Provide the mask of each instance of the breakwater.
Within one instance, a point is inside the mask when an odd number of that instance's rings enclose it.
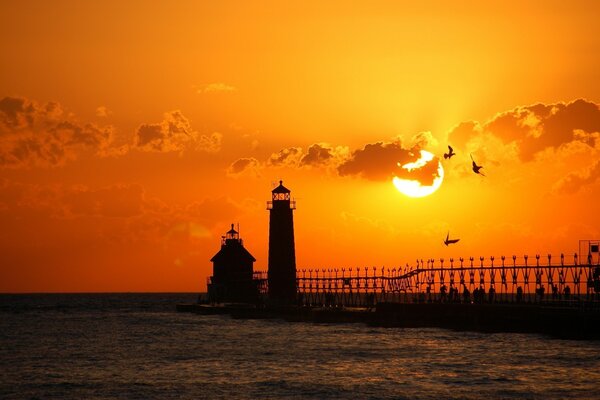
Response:
[[[234,318],[261,319],[279,319],[291,322],[335,323],[361,323],[372,326],[410,328],[433,327],[484,332],[504,332],[537,333],[568,339],[587,339],[596,340],[600,339],[600,313],[594,307],[569,308],[535,304],[487,304],[401,303],[379,303],[373,308],[319,307],[295,306],[291,307],[278,307],[239,305],[232,304],[226,305],[178,304],[176,309],[181,312],[190,312],[200,314],[226,314]]]

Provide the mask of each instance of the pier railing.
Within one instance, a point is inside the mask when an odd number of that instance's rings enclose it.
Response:
[[[412,265],[391,268],[381,267],[315,268],[297,270],[297,287],[299,303],[307,305],[338,306],[372,306],[379,302],[449,302],[472,303],[551,303],[555,306],[600,308],[600,265],[589,257],[581,262],[577,254],[553,256],[549,255],[524,256],[434,259],[419,259]],[[267,292],[266,279],[257,277],[262,280],[261,292]]]

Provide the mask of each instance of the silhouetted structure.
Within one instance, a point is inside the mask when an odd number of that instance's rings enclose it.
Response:
[[[560,253],[559,257],[535,255],[534,262],[526,255],[522,257],[474,258],[416,260],[416,265],[396,268],[378,268],[374,267],[354,268],[312,268],[299,270],[297,291],[301,297],[301,303],[310,306],[371,306],[382,302],[403,304],[424,302],[430,298],[434,303],[462,303],[527,304],[548,305],[559,308],[585,308],[600,311],[600,263],[590,263],[589,257],[581,261],[576,253],[570,257]],[[551,288],[555,296],[546,296],[546,287]],[[446,297],[446,287],[451,295]],[[462,302],[458,292],[463,292]]]
[[[290,191],[281,184],[272,191],[272,200],[267,203],[270,215],[268,276],[252,271],[254,259],[244,247],[238,233],[233,227],[223,238],[220,251],[212,258],[214,271],[208,286],[210,302],[230,304],[177,304],[177,311],[204,314],[229,314],[237,318],[281,318],[292,321],[335,322],[363,322],[374,326],[423,327],[427,326],[491,332],[536,332],[567,338],[600,339],[600,259],[593,259],[600,250],[600,241],[583,241],[584,258],[575,253],[570,261],[562,253],[559,257],[535,255],[534,262],[527,256],[491,257],[416,260],[416,265],[394,268],[302,268],[296,276],[293,222],[294,203],[290,197]],[[262,303],[266,295],[270,301]],[[546,287],[552,295],[546,295]]]
[[[272,200],[267,202],[267,208],[270,212],[269,229],[268,281],[268,293],[270,301],[279,304],[293,304],[296,300],[296,267],[293,220],[293,211],[295,207],[295,201],[291,201],[290,190],[284,187],[281,180],[278,186],[272,190]]]
[[[240,302],[249,303],[256,302],[258,295],[258,291],[256,283],[253,279],[253,263],[257,260],[243,247],[243,242],[232,223],[231,228],[221,239],[221,248],[218,253],[213,256],[211,260],[213,263],[213,275],[209,280],[208,289],[209,301],[214,303],[229,302]]]

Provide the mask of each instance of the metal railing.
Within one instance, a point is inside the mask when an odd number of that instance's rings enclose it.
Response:
[[[480,257],[416,260],[415,264],[397,268],[375,267],[310,268],[297,271],[297,291],[299,302],[306,305],[347,306],[371,306],[379,302],[449,302],[472,303],[549,303],[559,306],[580,306],[584,303],[596,307],[600,306],[600,264],[591,262],[591,257],[581,264],[577,254],[567,257],[563,254],[555,257],[549,254],[544,256]],[[267,293],[266,274],[256,275],[262,279],[261,292]]]

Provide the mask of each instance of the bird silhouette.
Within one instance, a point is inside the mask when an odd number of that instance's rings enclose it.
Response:
[[[486,176],[481,172],[479,171],[484,167],[482,166],[478,166],[474,160],[471,153],[472,165],[472,169],[474,173],[479,174],[483,176]]]
[[[447,247],[450,243],[451,244],[457,243],[460,239],[449,239],[449,230],[446,239],[445,238],[444,243]]]
[[[444,159],[449,159],[456,154],[453,150],[453,149],[449,144],[448,146],[449,151],[448,153],[444,153]]]

